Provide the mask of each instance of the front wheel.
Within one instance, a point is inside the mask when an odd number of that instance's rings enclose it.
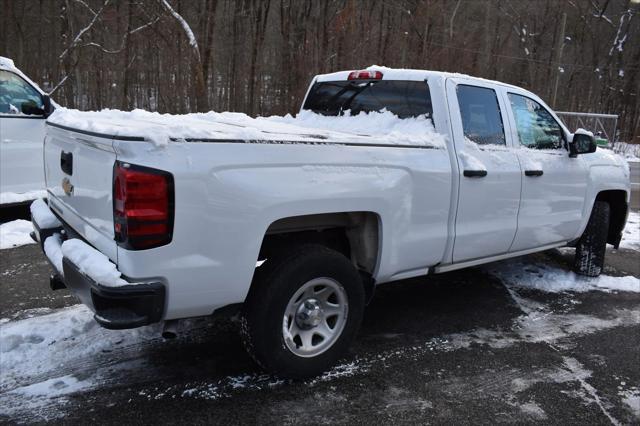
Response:
[[[242,334],[245,346],[252,357],[264,368],[281,376],[296,379],[316,376],[330,367],[343,355],[359,328],[363,314],[365,298],[363,285],[359,273],[347,258],[340,253],[318,245],[306,245],[268,259],[256,272],[256,276],[243,310]]]
[[[592,277],[599,276],[603,268],[604,264],[610,217],[610,206],[607,202],[601,201],[595,201],[586,229],[576,245],[576,249],[574,261],[574,271],[579,274]]]

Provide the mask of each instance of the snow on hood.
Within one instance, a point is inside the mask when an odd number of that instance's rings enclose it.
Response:
[[[49,122],[82,130],[122,137],[143,137],[158,146],[166,146],[171,139],[231,139],[235,140],[295,142],[301,140],[320,143],[325,142],[375,144],[390,144],[441,147],[445,147],[445,136],[436,132],[430,119],[424,116],[413,118],[401,119],[387,111],[358,114],[354,116],[331,117],[319,115],[309,111],[303,111],[294,118],[290,115],[253,118],[245,114],[229,112],[214,112],[177,115],[155,113],[138,109],[130,111],[109,110],[83,112],[59,107],[48,119]]]

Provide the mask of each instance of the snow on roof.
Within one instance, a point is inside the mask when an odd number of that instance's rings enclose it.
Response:
[[[445,79],[448,78],[457,78],[481,81],[493,84],[509,87],[518,88],[518,87],[503,82],[476,77],[464,74],[440,71],[409,69],[392,68],[376,65],[372,65],[364,69],[371,71],[380,71],[383,75],[383,80],[398,80],[421,81],[432,77]],[[347,80],[349,73],[355,70],[347,70],[331,73],[317,75],[314,81],[318,82]]]
[[[243,113],[221,112],[196,113],[180,115],[163,114],[139,110],[128,111],[108,110],[85,112],[63,108],[59,108],[48,118],[48,122],[77,129],[121,138],[134,137],[143,137],[159,146],[165,145],[172,139],[201,139],[294,142],[302,141],[315,143],[386,144],[437,147],[445,147],[445,136],[436,133],[431,120],[425,116],[401,119],[387,111],[367,113],[350,116],[331,117],[319,115],[309,111],[301,111],[295,118],[290,115],[253,118]]]
[[[14,63],[13,60],[10,59],[5,57],[0,56],[0,68],[12,69],[12,70],[16,68]]]

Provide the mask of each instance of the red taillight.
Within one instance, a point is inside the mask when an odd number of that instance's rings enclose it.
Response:
[[[126,163],[116,162],[114,169],[113,194],[114,227],[115,237],[118,244],[126,248],[135,250],[152,248],[168,244],[172,238],[174,209],[173,200],[173,178],[171,174],[160,170],[137,166]]]
[[[360,70],[358,71],[351,71],[348,77],[348,80],[381,80],[383,77],[383,73],[379,71]]]

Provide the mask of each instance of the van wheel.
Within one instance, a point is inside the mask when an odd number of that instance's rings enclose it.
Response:
[[[603,201],[595,201],[586,229],[576,245],[576,249],[574,261],[574,271],[579,274],[594,277],[600,275],[604,265],[605,256],[609,225],[610,215],[610,207],[608,203]]]
[[[343,355],[356,334],[362,320],[365,298],[363,285],[359,273],[347,258],[340,253],[319,245],[303,245],[283,255],[272,256],[257,270],[251,290],[244,305],[241,330],[245,348],[260,366],[282,377],[298,379],[316,376],[330,367]]]

